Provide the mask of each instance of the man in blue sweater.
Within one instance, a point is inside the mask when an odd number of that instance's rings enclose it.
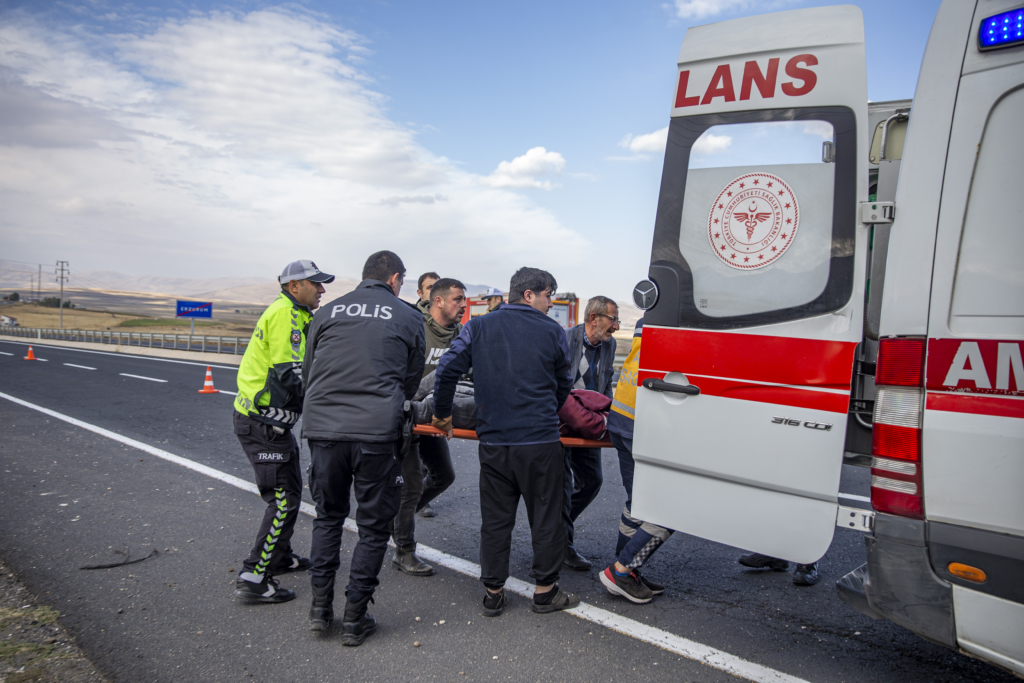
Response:
[[[566,548],[566,528],[562,520],[565,472],[557,412],[571,390],[567,339],[560,325],[547,315],[557,284],[551,273],[533,268],[521,268],[512,276],[508,303],[484,316],[472,318],[438,364],[434,396],[434,426],[451,434],[454,391],[458,378],[472,368],[478,420],[481,514],[481,580],[486,588],[483,616],[500,616],[507,601],[503,589],[508,576],[511,539],[520,497],[524,500],[530,522],[534,558],[531,573],[536,585],[532,608],[538,614],[577,607],[580,598],[560,590],[557,583]]]

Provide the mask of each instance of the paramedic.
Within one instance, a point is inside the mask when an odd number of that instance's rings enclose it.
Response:
[[[643,319],[635,325],[630,352],[625,361],[617,385],[608,419],[608,431],[618,454],[621,478],[626,494],[626,500],[620,519],[615,562],[602,572],[600,579],[611,594],[622,596],[636,604],[650,603],[654,595],[662,595],[664,587],[641,575],[639,569],[671,535],[673,531],[633,517],[631,512],[633,479],[635,465],[632,453],[634,419]]]

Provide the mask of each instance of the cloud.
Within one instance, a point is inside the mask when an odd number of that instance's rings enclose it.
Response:
[[[765,11],[770,11],[770,9],[794,1],[792,0],[782,0],[766,3],[761,0],[674,0],[674,9],[677,17],[683,19],[699,19],[733,11],[743,11],[751,8],[755,8]]]
[[[664,153],[668,132],[668,126],[650,133],[636,136],[628,134],[619,142],[619,146],[639,154],[646,152],[655,153]]]
[[[533,147],[523,155],[515,158],[511,161],[502,161],[491,175],[481,179],[482,183],[491,187],[500,188],[504,187],[515,188],[535,188],[551,190],[553,186],[549,180],[538,180],[538,177],[549,175],[559,175],[564,170],[566,162],[560,153],[547,151],[544,147]]]
[[[816,136],[826,140],[832,140],[834,136],[833,127],[830,123],[816,120],[803,121],[802,130],[804,134]]]
[[[376,203],[382,205],[395,207],[401,204],[432,204],[436,202],[447,201],[448,197],[438,194],[433,195],[396,196],[382,198]]]
[[[40,245],[61,245],[57,258],[73,258],[79,267],[183,276],[278,274],[283,261],[310,257],[337,274],[359,273],[366,255],[382,248],[398,251],[410,270],[444,270],[468,281],[489,281],[506,274],[512,262],[564,270],[586,263],[593,245],[532,200],[506,188],[552,186],[544,177],[563,171],[563,156],[537,147],[482,179],[418,144],[413,128],[387,117],[387,101],[362,69],[368,54],[363,37],[299,10],[272,9],[250,12],[194,12],[182,18],[146,17],[113,29],[48,23],[22,11],[0,12],[0,207],[0,227],[10,259],[40,253]],[[522,240],[494,240],[494,236],[513,232]],[[544,242],[543,252],[529,245]]]
[[[726,151],[732,143],[732,137],[725,135],[717,135],[706,133],[700,136],[695,142],[691,150],[697,154],[713,154]]]

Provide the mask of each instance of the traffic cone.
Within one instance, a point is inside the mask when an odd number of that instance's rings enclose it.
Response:
[[[24,357],[24,360],[37,360],[33,352],[32,346],[30,344],[28,351],[28,353],[26,357]]]
[[[220,393],[219,390],[215,389],[212,377],[211,367],[208,365],[203,388],[197,392],[200,393],[209,394]]]

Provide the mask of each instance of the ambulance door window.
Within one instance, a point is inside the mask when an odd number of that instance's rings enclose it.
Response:
[[[854,113],[846,107],[813,108],[743,112],[675,118],[670,125],[651,260],[651,276],[661,291],[658,304],[646,314],[652,325],[712,329],[730,329],[808,318],[841,309],[852,297],[856,199],[856,127]]]
[[[1024,117],[1024,89],[1018,89],[1002,98],[992,110],[978,152],[961,239],[950,318],[950,329],[959,335],[972,336],[1024,337],[1024,272],[1019,259],[1024,252],[1024,201],[1019,196],[1020,167],[1024,156],[1024,139],[1019,130]]]
[[[807,304],[821,295],[828,281],[832,239],[832,214],[835,164],[823,161],[823,142],[833,143],[833,126],[828,122],[812,120],[719,125],[709,128],[695,141],[690,155],[680,227],[679,246],[693,273],[693,304],[703,315],[720,318],[769,312]]]

